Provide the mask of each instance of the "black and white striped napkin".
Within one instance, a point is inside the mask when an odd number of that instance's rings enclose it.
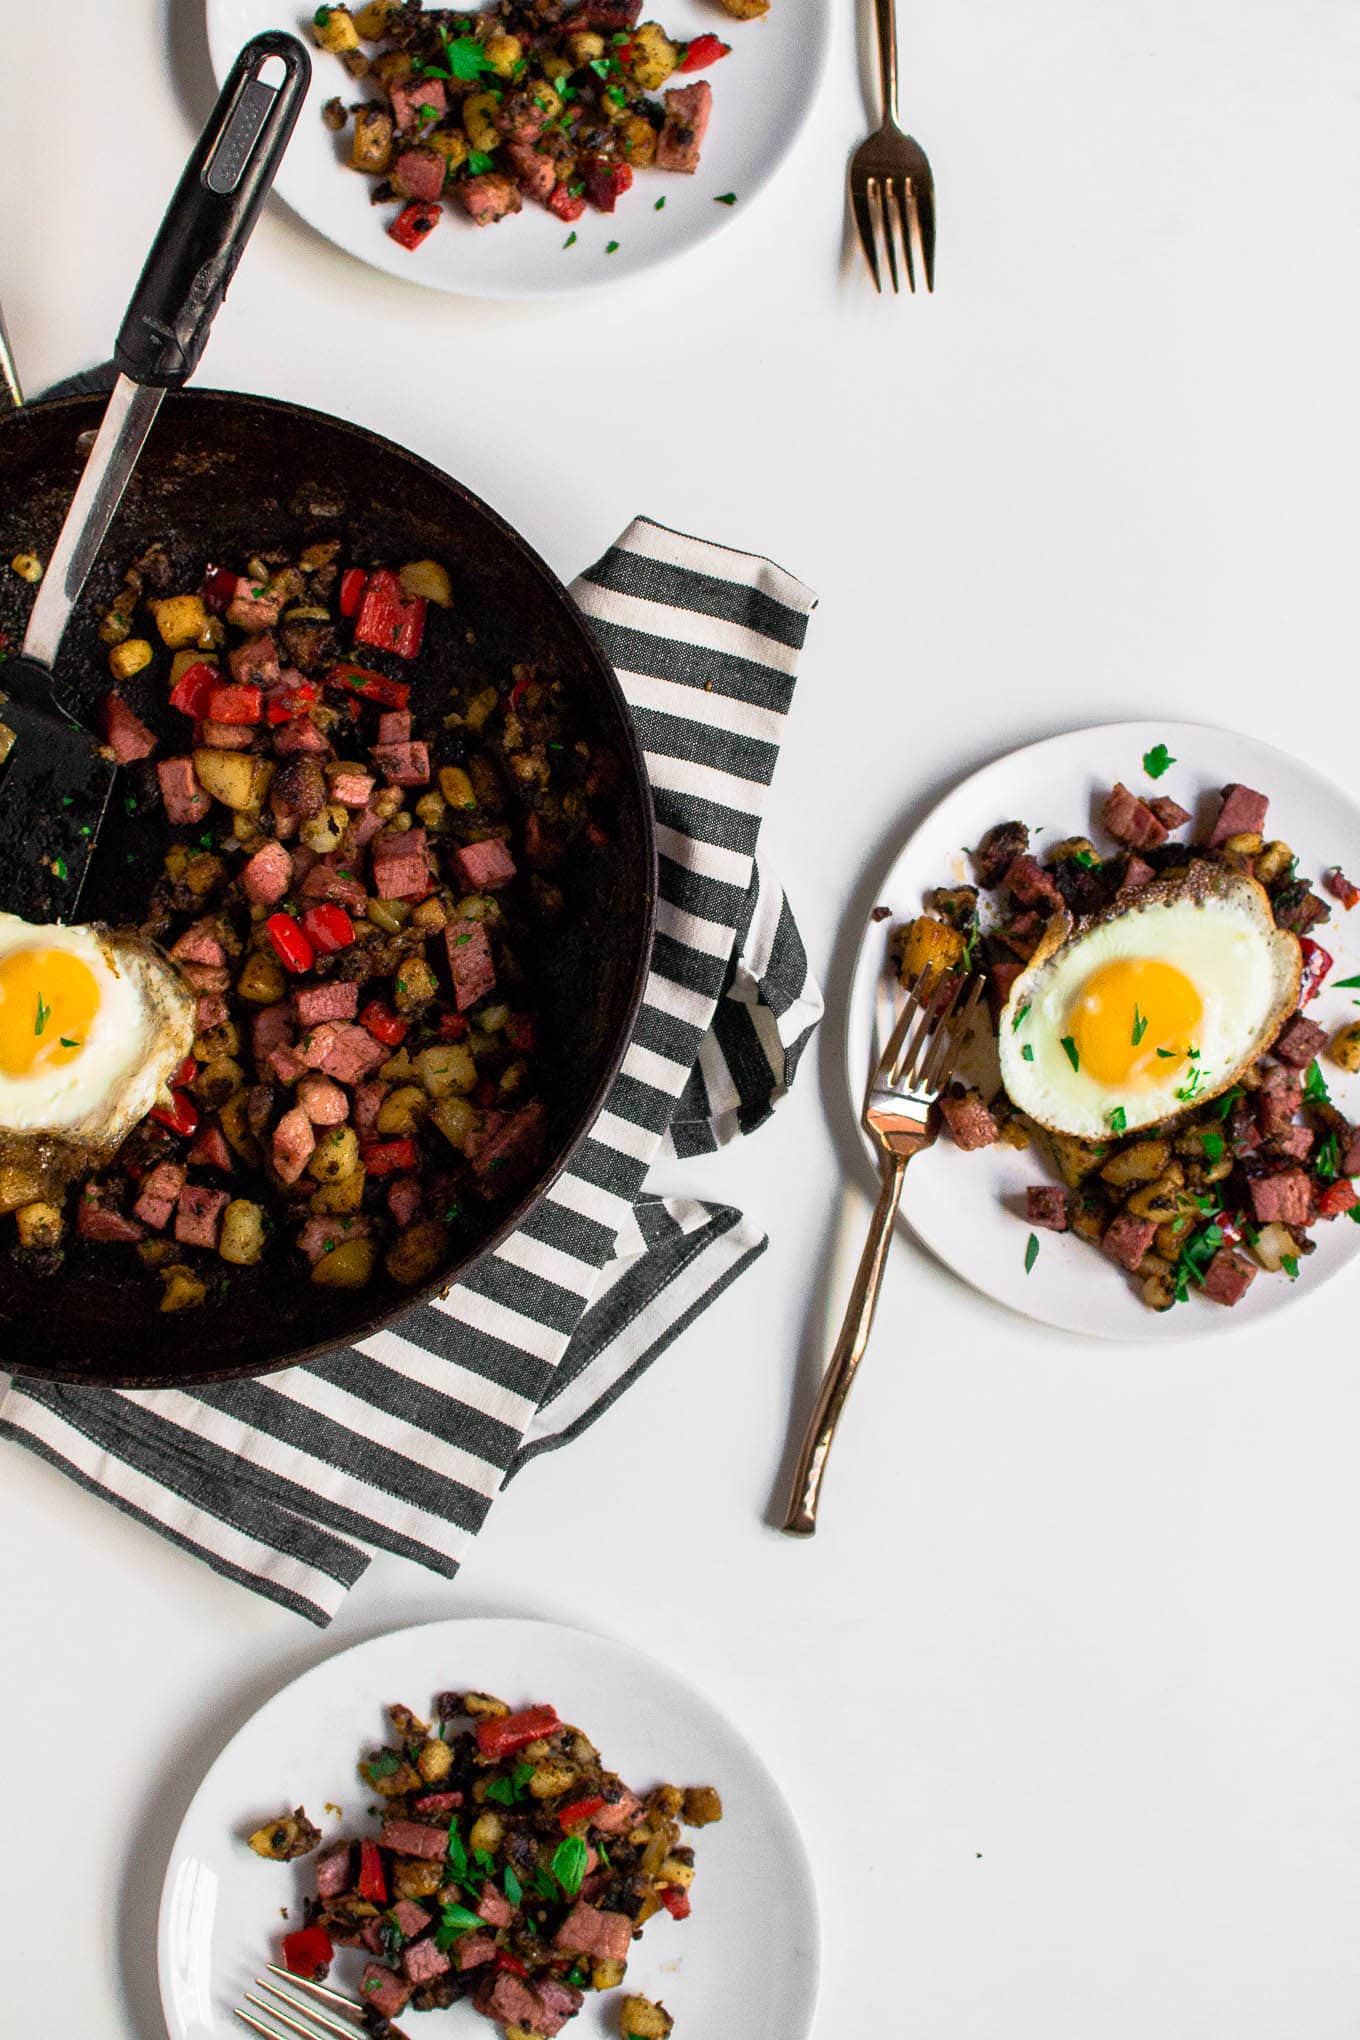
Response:
[[[822,1007],[784,894],[755,863],[759,823],[814,596],[774,564],[639,520],[571,590],[617,672],[636,718],[654,791],[661,859],[657,934],[644,1004],[630,1049],[600,1117],[571,1164],[517,1232],[437,1302],[413,1308],[393,1327],[310,1366],[194,1391],[115,1393],[30,1381],[14,1384],[0,1407],[0,1431],[229,1576],[320,1624],[328,1622],[378,1546],[453,1575],[499,1489],[527,1460],[585,1430],[765,1245],[764,1236],[731,1207],[649,1194],[644,1181],[654,1159],[694,1156],[758,1125],[787,1087]]]

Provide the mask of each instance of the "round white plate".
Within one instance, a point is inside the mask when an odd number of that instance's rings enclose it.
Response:
[[[731,54],[701,74],[713,86],[713,109],[699,170],[692,176],[642,169],[612,216],[589,209],[575,225],[575,245],[563,247],[571,228],[534,203],[499,226],[479,229],[448,204],[439,225],[418,250],[405,252],[385,232],[400,203],[371,205],[372,180],[346,167],[351,128],[335,137],[322,124],[321,107],[337,95],[347,107],[366,97],[363,81],[351,79],[339,59],[315,48],[310,32],[311,8],[278,0],[208,0],[207,21],[212,61],[219,86],[245,41],[266,29],[289,29],[307,44],[314,64],[309,92],[274,188],[312,227],[349,253],[379,269],[448,292],[494,299],[551,296],[618,279],[676,256],[743,216],[772,179],[796,139],[818,89],[828,45],[829,10],[825,0],[775,0],[768,17],[748,22],[734,20],[709,0],[666,0],[652,12],[677,40],[714,32],[731,45]],[[735,206],[717,202],[726,193],[736,193]]]
[[[975,773],[944,798],[902,847],[877,894],[892,918],[867,924],[857,957],[848,1014],[847,1065],[852,1107],[858,1120],[869,1075],[869,1043],[884,1044],[891,1018],[893,980],[886,952],[892,927],[920,912],[932,886],[972,881],[966,850],[994,823],[1014,818],[1027,822],[1038,847],[1084,832],[1100,845],[1099,807],[1116,778],[1140,795],[1169,794],[1196,815],[1226,782],[1242,782],[1270,796],[1268,834],[1290,842],[1315,889],[1327,865],[1360,876],[1360,811],[1349,795],[1288,754],[1246,736],[1200,724],[1128,722],[1081,729],[1011,752]],[[945,1139],[906,1175],[901,1219],[949,1268],[982,1292],[1032,1319],[1088,1336],[1161,1341],[1221,1330],[1281,1310],[1300,1292],[1310,1292],[1360,1253],[1360,1228],[1344,1219],[1321,1223],[1312,1232],[1318,1250],[1302,1263],[1298,1283],[1261,1271],[1240,1304],[1228,1310],[1197,1295],[1161,1314],[1141,1304],[1135,1285],[1084,1239],[1039,1231],[1040,1252],[1028,1276],[1023,1265],[1030,1228],[1023,1218],[1025,1185],[1050,1180],[1037,1156],[1000,1145],[964,1154]],[[1332,919],[1315,933],[1335,959],[1331,980],[1360,975],[1360,911],[1349,914],[1333,901]],[[1358,1016],[1352,991],[1325,990],[1306,1011],[1329,1029]],[[1360,1080],[1326,1064],[1325,1075],[1334,1100],[1352,1120],[1360,1116]],[[1142,756],[1163,742],[1177,761],[1155,784],[1143,771]]]
[[[650,1921],[628,1964],[628,1987],[665,2001],[683,2033],[740,2033],[744,2040],[806,2040],[815,2007],[819,1958],[817,1909],[810,1865],[791,1812],[760,1758],[710,1703],[666,1667],[617,1642],[538,1621],[473,1619],[435,1623],[380,1636],[323,1662],[272,1697],[234,1737],[205,1776],[176,1838],[162,1893],[158,1945],[160,1987],[169,2040],[218,2040],[239,2028],[231,2013],[286,1933],[299,1924],[315,1857],[292,1864],[265,1863],[247,1848],[243,1836],[279,1810],[303,1805],[328,1838],[365,1831],[368,1794],[355,1772],[360,1755],[386,1738],[385,1705],[400,1700],[423,1713],[440,1690],[482,1687],[518,1705],[547,1700],[582,1727],[624,1779],[644,1789],[659,1780],[717,1785],[724,1802],[724,1821],[694,1837],[699,1871],[693,1915],[682,1924],[660,1915]],[[489,2040],[491,2026],[464,2002],[445,2013],[403,2020],[413,2036]],[[591,1995],[569,2032],[585,2039],[617,2030],[618,1993]],[[352,1992],[362,1967],[363,1951],[339,1950],[331,1982]],[[344,1821],[323,1810],[329,1801],[343,1808]]]

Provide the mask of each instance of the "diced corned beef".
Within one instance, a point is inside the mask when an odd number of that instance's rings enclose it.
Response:
[[[1121,1211],[1110,1223],[1101,1238],[1101,1250],[1130,1272],[1136,1271],[1144,1255],[1150,1248],[1157,1229],[1156,1221],[1140,1219]]]
[[[454,852],[454,862],[459,879],[468,891],[477,892],[497,890],[510,882],[516,876],[516,866],[507,845],[499,839],[493,838],[463,846]]]
[[[521,189],[536,202],[546,205],[553,191],[556,179],[555,165],[551,157],[539,152],[530,140],[511,140],[506,146],[505,152]]]
[[[534,1986],[541,2007],[536,2030],[544,2035],[546,2040],[551,2040],[576,2013],[583,2003],[583,1992],[558,1977],[544,1976],[537,1979]]]
[[[354,1095],[353,1122],[358,1133],[365,1138],[376,1134],[378,1113],[388,1088],[382,1081],[373,1080],[359,1083]]]
[[[253,747],[254,737],[252,726],[238,724],[225,724],[206,719],[197,723],[195,727],[195,739],[197,747],[239,750],[249,750]]]
[[[1272,896],[1272,906],[1277,926],[1300,936],[1306,936],[1313,927],[1330,919],[1331,910],[1323,900],[1302,882],[1294,882],[1277,889]]]
[[[277,681],[280,676],[280,662],[277,647],[272,636],[266,634],[248,639],[229,653],[228,660],[233,680],[238,684],[251,684],[263,687]]]
[[[422,1192],[419,1178],[412,1176],[399,1176],[391,1181],[387,1190],[387,1199],[389,1210],[397,1226],[403,1229],[412,1223],[421,1206]]]
[[[545,112],[535,96],[522,90],[506,94],[494,117],[498,129],[510,142],[533,143],[541,137],[545,123]]]
[[[1204,1294],[1222,1305],[1233,1306],[1250,1286],[1257,1272],[1256,1265],[1225,1244],[1215,1254],[1204,1272]]]
[[[1314,1145],[1315,1135],[1311,1129],[1301,1124],[1291,1124],[1283,1127],[1272,1137],[1271,1152],[1279,1156],[1301,1161],[1308,1157]]]
[[[227,958],[216,923],[212,919],[204,918],[191,924],[176,941],[167,953],[177,962],[219,967],[226,964]]]
[[[442,192],[446,171],[446,159],[436,150],[424,147],[414,147],[398,152],[391,173],[392,183],[399,194],[411,199],[426,201],[438,200]]]
[[[412,714],[405,710],[389,710],[380,714],[378,724],[378,744],[400,744],[410,741],[413,721]]]
[[[1326,1045],[1328,1038],[1327,1030],[1299,1013],[1295,1013],[1286,1023],[1273,1045],[1273,1052],[1277,1058],[1295,1068],[1303,1069],[1312,1062]]]
[[[1268,797],[1238,783],[1230,783],[1222,789],[1222,804],[1209,841],[1209,848],[1217,848],[1233,835],[1262,832],[1269,804]]]
[[[402,1935],[408,1940],[413,1939],[429,1925],[432,1914],[412,1898],[398,1900],[392,1907],[392,1917]]]
[[[398,128],[403,131],[418,126],[427,115],[421,113],[420,108],[432,108],[435,114],[441,116],[447,111],[445,85],[436,78],[417,76],[406,82],[393,80],[388,87],[393,117]]]
[[[1327,891],[1335,898],[1341,902],[1347,911],[1360,902],[1360,888],[1351,881],[1337,866],[1323,870],[1322,881]]]
[[[225,998],[222,994],[204,993],[199,996],[196,1007],[195,1032],[201,1035],[227,1021],[229,1009]]]
[[[1173,799],[1165,795],[1158,795],[1148,799],[1146,805],[1167,831],[1173,832],[1186,824],[1191,818],[1190,812]]]
[[[1289,1125],[1300,1109],[1302,1101],[1302,1081],[1294,1070],[1279,1065],[1267,1068],[1261,1085],[1255,1094],[1258,1125],[1263,1136],[1270,1137]]]
[[[361,1926],[359,1936],[361,1944],[374,1954],[381,1954],[383,1950],[382,1922],[377,1919],[366,1919]]]
[[[481,923],[454,920],[444,930],[447,956],[458,1012],[466,1011],[495,986],[495,971],[486,930]]]
[[[658,168],[691,175],[698,167],[702,145],[711,114],[712,89],[705,79],[688,86],[669,90],[664,95],[664,122],[657,141],[655,161]]]
[[[231,1153],[220,1125],[211,1120],[203,1123],[189,1151],[188,1158],[191,1165],[198,1167],[209,1167],[222,1172],[229,1172],[233,1166]]]
[[[180,973],[199,993],[224,994],[230,986],[231,978],[229,969],[225,966],[184,963],[180,965]]]
[[[519,1183],[536,1165],[541,1153],[546,1126],[546,1116],[542,1104],[535,1102],[523,1107],[492,1132],[478,1139],[474,1150],[470,1140],[466,1149],[478,1181],[488,1194],[498,1194]]]
[[[1102,806],[1102,823],[1109,835],[1122,844],[1137,850],[1155,849],[1166,841],[1168,830],[1151,809],[1120,782],[1116,782]]]
[[[365,807],[374,789],[375,782],[371,775],[357,770],[332,773],[329,778],[328,788],[331,799],[347,807],[361,809]]]
[[[330,750],[329,741],[308,715],[299,715],[277,726],[273,735],[273,745],[276,755],[283,756],[299,754],[324,754]]]
[[[449,1838],[447,1829],[409,1820],[389,1818],[384,1821],[379,1838],[380,1844],[400,1855],[441,1862],[448,1854]]]
[[[364,849],[380,831],[384,825],[382,816],[374,812],[371,808],[354,817],[350,824],[347,840],[356,854]]]
[[[186,1170],[183,1165],[165,1161],[156,1165],[141,1182],[139,1196],[133,1208],[136,1216],[155,1230],[163,1230],[171,1216],[186,1181]]]
[[[356,1016],[358,1004],[358,986],[352,982],[337,979],[314,985],[299,986],[294,993],[294,1004],[300,1026],[305,1029],[329,1020],[352,1020]]]
[[[484,1884],[475,1911],[489,1925],[495,1928],[508,1927],[513,1917],[513,1907],[498,1886],[488,1880]]]
[[[409,1943],[403,1951],[402,1960],[406,1975],[412,1984],[426,1983],[447,1972],[452,1966],[451,1957],[439,1949],[431,1937]]]
[[[320,1070],[341,1084],[354,1085],[388,1057],[388,1049],[355,1022],[325,1021],[310,1030],[301,1045],[302,1056],[309,1068]]]
[[[488,172],[463,179],[454,184],[453,192],[475,225],[480,227],[495,223],[522,210],[521,196],[517,186],[511,178],[496,172]]]
[[[263,583],[256,583],[248,577],[238,577],[235,594],[226,612],[226,621],[237,628],[249,632],[271,631],[278,622],[283,602],[282,595]]]
[[[286,1086],[293,1086],[307,1071],[308,1067],[295,1046],[288,1044],[283,1044],[270,1051],[269,1064],[274,1075]]]
[[[417,898],[429,891],[431,882],[425,831],[422,827],[402,832],[383,831],[374,838],[371,852],[374,886],[377,898]]]
[[[1336,1178],[1319,1191],[1315,1213],[1319,1218],[1329,1221],[1344,1214],[1351,1213],[1360,1201],[1360,1194],[1353,1183],[1345,1178]]]
[[[373,1222],[365,1215],[339,1215],[319,1214],[308,1218],[295,1237],[298,1248],[313,1265],[343,1242],[369,1237]]]
[[[272,1157],[276,1172],[285,1183],[297,1182],[316,1146],[310,1121],[300,1106],[294,1106],[284,1113],[274,1130],[272,1141]]]
[[[422,741],[374,745],[372,755],[388,783],[401,786],[426,785],[431,777],[427,745]]]
[[[462,1971],[478,1967],[494,1959],[497,1951],[497,1944],[492,1936],[471,1933],[461,1937],[455,1945],[458,1969]]]
[[[567,223],[572,223],[580,219],[586,210],[586,199],[578,188],[574,190],[566,184],[556,184],[548,199],[548,209],[558,218]]]
[[[1360,1174],[1360,1127],[1351,1127],[1343,1125],[1338,1129],[1341,1151],[1339,1167],[1342,1174],[1349,1175]]]
[[[349,1100],[345,1091],[328,1077],[311,1071],[299,1081],[297,1101],[313,1125],[331,1126],[343,1123],[349,1115]]]
[[[628,29],[637,25],[642,9],[642,0],[589,0],[583,11],[588,18],[589,26],[598,32],[609,33]]]
[[[634,1922],[625,1914],[599,1910],[579,1900],[554,1937],[554,1947],[564,1952],[618,1961],[627,1959],[631,1944]]]
[[[246,895],[253,905],[274,906],[288,890],[292,882],[292,858],[287,848],[272,840],[251,856],[242,869],[241,882]]]
[[[420,1795],[411,1802],[415,1811],[424,1815],[446,1816],[463,1806],[464,1796],[461,1791],[442,1791]]]
[[[318,1898],[323,1899],[337,1898],[349,1890],[351,1881],[351,1844],[345,1842],[324,1850],[317,1858],[314,1872]],[[422,1925],[427,1916],[422,1915]]]
[[[1302,1169],[1292,1168],[1270,1175],[1251,1178],[1248,1185],[1255,1217],[1261,1223],[1279,1222],[1288,1225],[1306,1226],[1312,1218],[1312,1187],[1308,1176]]]
[[[508,1970],[498,1970],[486,1979],[475,1994],[474,2005],[483,2016],[499,2021],[505,2026],[540,2035],[544,2031],[539,2022],[540,2004],[536,1993],[528,1983]]]
[[[1026,910],[1016,915],[1006,923],[998,925],[996,933],[1021,959],[1028,959],[1033,953],[1044,932],[1044,918],[1037,910]]]
[[[162,800],[168,819],[177,826],[201,821],[209,812],[211,799],[198,782],[192,757],[180,756],[157,761],[156,769]]]
[[[129,707],[115,689],[105,694],[100,705],[100,726],[103,735],[119,764],[127,764],[149,756],[156,747],[158,740]]]
[[[999,1020],[1016,979],[1021,973],[1024,966],[1018,959],[1007,958],[990,964],[987,976],[987,991],[994,1018]]]
[[[286,1004],[281,1003],[262,1008],[252,1018],[252,1048],[257,1064],[267,1064],[272,1050],[291,1041],[294,1033],[292,1016]]]
[[[300,890],[305,899],[330,901],[354,909],[361,909],[366,905],[367,895],[363,884],[355,878],[348,865],[341,866],[334,857],[320,858],[301,883]]]
[[[1068,1229],[1069,1221],[1067,1192],[1060,1187],[1045,1185],[1028,1185],[1026,1189],[1026,1215],[1030,1224],[1060,1232]]]
[[[145,1228],[141,1223],[102,1201],[102,1195],[92,1186],[87,1186],[80,1196],[77,1226],[80,1236],[100,1243],[133,1243],[145,1238]]]
[[[1032,855],[1025,853],[1015,858],[1007,869],[1004,882],[1015,898],[1026,906],[1037,906],[1047,903],[1062,905],[1062,896],[1053,878]]]
[[[359,1994],[361,2001],[385,2019],[395,2019],[404,2009],[411,1995],[412,1986],[382,1964],[371,1961],[365,1966],[360,1982]]]
[[[229,1200],[228,1192],[186,1183],[179,1193],[174,1230],[175,1239],[184,1244],[216,1250],[220,1233],[222,1212]]]
[[[1127,860],[1120,886],[1121,890],[1137,889],[1150,882],[1155,875],[1154,867],[1132,852]]]
[[[591,1826],[607,1835],[615,1835],[624,1833],[634,1826],[642,1810],[642,1802],[635,1794],[625,1790],[617,1800],[607,1804],[591,1817]]]
[[[951,1090],[940,1096],[940,1110],[954,1143],[961,1149],[968,1151],[993,1144],[999,1137],[999,1125],[977,1090]]]

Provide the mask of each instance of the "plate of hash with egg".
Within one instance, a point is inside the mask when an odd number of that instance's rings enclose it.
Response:
[[[940,1259],[983,1292],[1037,1320],[1090,1335],[1125,1339],[1192,1336],[1277,1309],[1334,1273],[1360,1250],[1360,905],[1360,812],[1345,792],[1287,754],[1242,735],[1187,723],[1123,723],[1072,732],[1016,751],[975,773],[942,800],[906,843],[884,883],[859,952],[848,1018],[848,1066],[855,1111],[907,987],[983,972],[987,1004],[941,1104],[934,1166],[907,1175],[901,1219]]]

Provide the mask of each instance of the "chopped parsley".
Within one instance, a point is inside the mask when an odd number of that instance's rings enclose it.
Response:
[[[1061,1038],[1061,1045],[1074,1071],[1078,1071],[1080,1066],[1078,1051],[1074,1038],[1070,1035]]]
[[[41,1036],[51,1015],[51,1007],[45,1004],[40,991],[37,996],[37,1004],[34,1031],[35,1036]]]
[[[1159,1047],[1156,1051],[1157,1057],[1161,1059],[1177,1059],[1178,1051]]]
[[[469,152],[467,163],[469,173],[473,176],[478,176],[489,172],[493,166],[493,158],[484,152],[474,150]]]
[[[1330,1094],[1318,1063],[1315,1059],[1309,1067],[1303,1082],[1302,1094],[1304,1102],[1316,1105],[1322,1105],[1330,1102]]]
[[[466,1850],[455,1820],[450,1827],[448,1845],[448,1858],[454,1879],[459,1882],[466,1881],[468,1874],[468,1859]]]
[[[1133,1046],[1138,1047],[1141,1043],[1147,1030],[1148,1022],[1145,1016],[1142,1016],[1137,1003],[1135,1003],[1131,1040]]]
[[[1117,1133],[1121,1133],[1126,1130],[1127,1122],[1125,1107],[1119,1106],[1110,1111],[1108,1122],[1111,1130]]]
[[[486,1797],[506,1806],[517,1803],[522,1799],[526,1785],[533,1774],[534,1766],[527,1762],[515,1766],[510,1778],[494,1778],[487,1786]]]
[[[1360,975],[1343,980],[1335,981],[1333,989],[1360,989]]]
[[[380,1780],[394,1775],[400,1767],[400,1760],[391,1751],[384,1751],[378,1757],[359,1767],[371,1783],[376,1783]]]
[[[60,1045],[67,1048],[75,1048],[81,1045],[79,1038],[64,1037],[60,1037]]]
[[[418,61],[414,67],[421,76],[437,76],[464,83],[472,83],[485,73],[494,73],[495,67],[486,56],[484,45],[477,37],[470,35],[451,38],[444,29],[440,30],[445,62],[441,65]]]
[[[1299,1269],[1299,1263],[1297,1255],[1289,1254],[1281,1257],[1281,1267],[1291,1281],[1297,1280]]]
[[[1040,1252],[1040,1243],[1036,1233],[1030,1232],[1026,1246],[1024,1260],[1024,1268],[1027,1276],[1032,1270]]]
[[[1224,1138],[1221,1134],[1211,1131],[1204,1131],[1201,1135],[1201,1147],[1206,1158],[1213,1164],[1222,1158],[1225,1148]]]
[[[68,868],[65,859],[58,855],[53,860],[51,868],[58,880],[65,881],[68,876]]]
[[[588,1856],[587,1845],[580,1835],[569,1835],[561,1842],[554,1852],[551,1863],[552,1874],[568,1897],[574,1897],[579,1892],[585,1873]]]
[[[510,1904],[517,1906],[523,1897],[523,1888],[513,1868],[508,1863],[504,1869],[502,1881],[505,1895]]]
[[[1030,1003],[1028,1002],[1019,1009],[1012,1022],[1012,1032],[1016,1031],[1027,1016],[1031,1009]]]
[[[1224,1235],[1221,1225],[1211,1224],[1197,1231],[1185,1244],[1174,1270],[1174,1296],[1178,1303],[1187,1300],[1190,1281],[1203,1286],[1208,1265],[1223,1243]]]
[[[737,201],[737,195],[733,192],[715,196],[714,202],[720,204],[728,206],[733,206]]]
[[[1317,1151],[1315,1162],[1316,1173],[1324,1180],[1329,1182],[1335,1180],[1340,1171],[1340,1148],[1338,1138],[1335,1132],[1329,1132]]]
[[[1160,743],[1144,754],[1142,762],[1146,774],[1155,780],[1160,778],[1177,760],[1170,754],[1166,745]]]
[[[1071,861],[1083,869],[1099,869],[1101,859],[1092,851],[1087,849],[1080,849],[1073,854]]]
[[[604,253],[611,254],[618,250],[620,243],[615,240],[611,240],[606,244]]]
[[[1211,1102],[1206,1109],[1221,1120],[1226,1120],[1235,1104],[1243,1095],[1243,1088],[1239,1085],[1231,1087],[1217,1099]]]
[[[1028,1062],[1033,1062],[1035,1053],[1033,1045],[1028,1043],[1023,1046],[1021,1051],[1022,1059]]]
[[[434,1936],[436,1946],[442,1951],[446,1951],[465,1934],[479,1930],[486,1924],[478,1914],[459,1904],[443,1906],[440,1921]]]
[[[534,1889],[540,1897],[551,1901],[556,1899],[558,1895],[552,1876],[540,1865],[535,1868],[532,1881]]]
[[[562,245],[564,249],[568,249],[577,243],[578,237],[577,233],[573,230],[568,236]]]
[[[663,195],[654,202],[654,211],[659,211],[665,208],[666,200]]]

